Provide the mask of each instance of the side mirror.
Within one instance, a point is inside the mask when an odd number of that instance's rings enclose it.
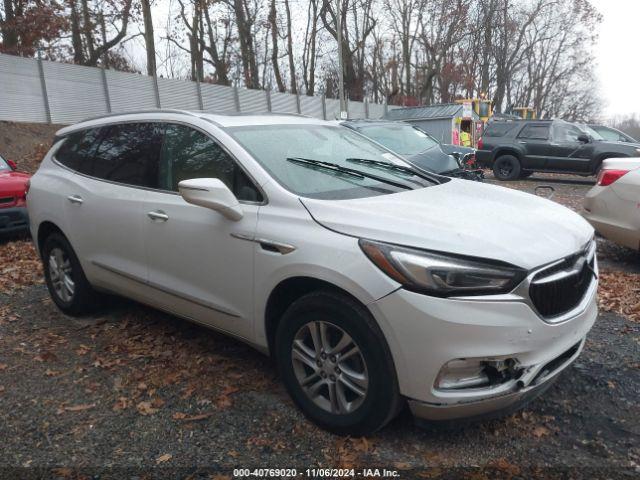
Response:
[[[189,203],[207,208],[218,212],[230,220],[237,221],[243,217],[243,212],[238,200],[230,190],[221,180],[212,178],[200,178],[180,181],[178,185],[180,194],[185,201]]]
[[[6,162],[13,171],[17,170],[17,165],[15,161],[11,160],[6,160]]]
[[[578,141],[582,143],[589,143],[591,140],[590,136],[586,134],[580,134],[577,138]]]

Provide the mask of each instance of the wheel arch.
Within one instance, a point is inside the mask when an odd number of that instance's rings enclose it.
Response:
[[[42,255],[42,250],[45,240],[53,233],[58,233],[68,239],[60,227],[53,222],[47,220],[40,223],[38,227],[36,239],[38,251],[41,257]]]
[[[312,292],[322,290],[327,290],[342,294],[361,304],[365,309],[371,313],[365,304],[353,294],[341,287],[328,281],[317,278],[305,276],[293,276],[285,279],[279,282],[272,290],[267,300],[263,319],[269,354],[273,355],[274,349],[275,335],[280,319],[288,307],[294,302],[305,295]],[[375,321],[374,315],[370,317]]]
[[[494,161],[498,159],[500,157],[506,155],[511,155],[515,156],[518,160],[522,160],[522,153],[517,150],[517,149],[510,147],[500,147],[496,152],[494,156]]]

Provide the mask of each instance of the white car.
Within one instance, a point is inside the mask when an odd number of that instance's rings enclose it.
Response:
[[[31,181],[28,203],[32,234],[43,262],[47,285],[55,303],[67,314],[83,314],[92,308],[98,291],[123,295],[236,337],[275,357],[282,379],[295,402],[308,417],[333,433],[363,435],[385,426],[406,401],[417,418],[447,420],[493,414],[515,408],[541,393],[579,354],[596,317],[597,269],[592,227],[577,214],[548,200],[508,189],[417,172],[397,156],[350,129],[298,115],[251,115],[229,116],[173,111],[152,111],[95,119],[61,129],[53,146]]]
[[[584,211],[583,216],[588,220],[598,233],[614,242],[637,251],[640,250],[640,159],[618,158],[604,160],[595,185],[587,194],[584,201]]]

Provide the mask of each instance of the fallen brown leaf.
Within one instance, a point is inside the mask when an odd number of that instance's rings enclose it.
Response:
[[[157,413],[158,409],[153,407],[152,406],[151,402],[147,401],[139,402],[136,406],[137,410],[140,414],[145,416],[150,415]]]
[[[547,435],[551,432],[546,427],[542,426],[538,426],[533,429],[532,433],[535,437],[539,438]]]
[[[172,457],[172,455],[167,453],[156,458],[156,464],[160,464],[169,461]]]

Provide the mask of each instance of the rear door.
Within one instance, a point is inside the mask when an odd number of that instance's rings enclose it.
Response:
[[[95,285],[103,285],[116,290],[131,282],[127,289],[144,284],[147,278],[145,239],[146,215],[144,209],[144,201],[149,194],[148,188],[157,182],[158,159],[161,146],[161,127],[152,123],[127,123],[103,127],[87,134],[93,139],[93,146],[86,156],[79,162],[73,184],[63,195],[65,196],[71,225],[71,243],[81,259],[86,274]]]
[[[524,152],[524,159],[522,162],[523,169],[540,170],[545,170],[547,163],[547,159],[550,153],[549,142],[549,123],[527,123],[518,134],[516,140]]]

